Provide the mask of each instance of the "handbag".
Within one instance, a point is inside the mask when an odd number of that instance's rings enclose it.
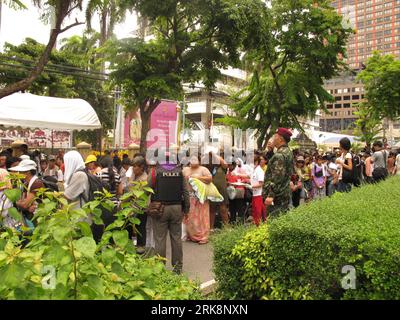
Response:
[[[352,170],[348,170],[344,168],[343,167],[342,176],[342,182],[347,184],[351,184],[354,183],[354,172],[355,164],[353,156],[352,159],[353,168]],[[345,159],[345,164],[348,165],[348,161],[349,160]]]
[[[164,212],[165,206],[162,202],[158,201],[151,201],[148,208],[145,210],[146,214],[153,218],[157,219],[161,217],[162,216]],[[152,172],[152,187],[155,188],[156,184],[156,179],[155,170],[153,167]]]
[[[163,215],[165,207],[165,206],[162,202],[156,201],[152,201],[154,202],[151,202],[147,210],[146,211],[147,214],[153,218],[159,218]]]
[[[245,201],[250,202],[252,201],[253,195],[253,190],[249,188],[245,188],[245,192],[244,197]]]

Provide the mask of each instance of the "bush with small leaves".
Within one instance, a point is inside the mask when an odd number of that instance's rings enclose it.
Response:
[[[269,228],[270,240],[270,276],[288,289],[295,289],[300,286],[307,285],[311,296],[315,299],[400,299],[400,293],[400,226],[400,178],[395,177],[379,184],[364,186],[346,194],[337,193],[331,198],[315,202],[292,211],[271,223]],[[354,277],[355,287],[346,285],[350,280],[349,276]],[[349,266],[355,271],[351,275],[345,267]]]

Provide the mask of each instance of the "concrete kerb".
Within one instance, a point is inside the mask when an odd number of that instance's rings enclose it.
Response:
[[[200,285],[200,289],[203,295],[206,296],[212,293],[213,293],[216,288],[216,283],[215,279],[212,279],[212,280],[205,282]]]

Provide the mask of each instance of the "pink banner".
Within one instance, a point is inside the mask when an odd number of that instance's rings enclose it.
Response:
[[[178,144],[178,124],[179,110],[177,102],[172,102],[162,101],[160,104],[152,114],[151,119],[150,131],[148,137],[147,147],[150,148],[151,146],[162,147],[168,147],[172,144]],[[128,147],[130,144],[134,143],[139,145],[140,143],[141,121],[139,112],[126,116],[124,128],[124,147]]]

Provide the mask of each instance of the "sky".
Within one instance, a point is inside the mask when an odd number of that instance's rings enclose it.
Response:
[[[27,10],[14,10],[3,4],[0,31],[0,50],[2,51],[5,42],[9,42],[15,45],[21,44],[26,37],[30,37],[43,44],[47,44],[50,32],[50,25],[45,25],[40,19],[40,10],[32,5],[30,1],[24,1],[28,8]],[[128,14],[125,22],[115,27],[115,33],[119,39],[129,36],[136,24],[136,19],[134,15]],[[69,37],[75,35],[81,35],[85,29],[85,25],[80,26],[76,26],[62,34],[58,38],[58,42],[63,38]],[[84,22],[85,18],[84,11],[77,15],[70,17],[63,26],[75,21],[75,17],[80,21]],[[93,28],[98,29],[98,19],[93,19]]]

